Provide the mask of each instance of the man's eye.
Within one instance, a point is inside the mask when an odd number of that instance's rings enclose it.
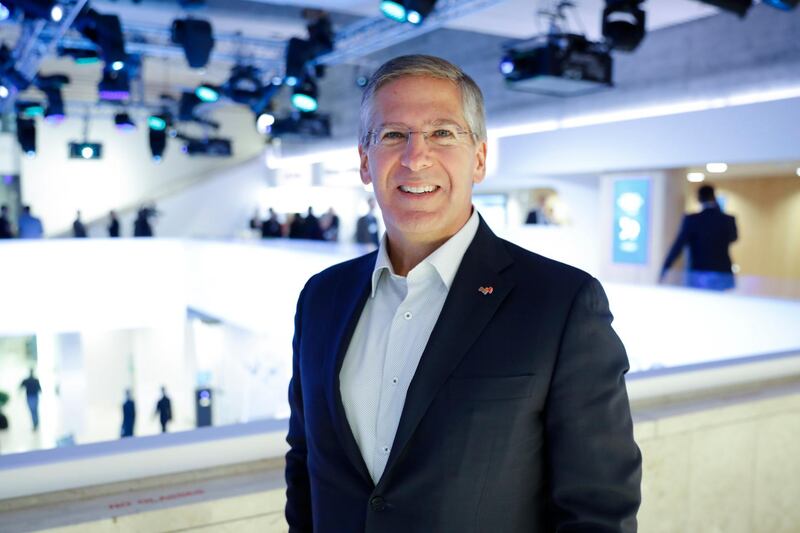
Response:
[[[455,137],[455,133],[451,130],[447,129],[438,129],[432,132],[432,136],[438,138],[450,138]]]
[[[405,134],[401,132],[397,131],[387,131],[382,133],[381,139],[388,140],[401,140],[405,138]]]

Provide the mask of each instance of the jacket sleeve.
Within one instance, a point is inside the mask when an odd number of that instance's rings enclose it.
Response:
[[[290,448],[286,455],[285,477],[287,485],[285,515],[289,528],[290,533],[304,533],[313,531],[309,475],[307,464],[307,453],[305,423],[300,366],[300,349],[302,342],[302,312],[303,300],[308,288],[305,288],[299,296],[295,318],[295,328],[293,342],[293,373],[289,387],[289,403],[291,411],[287,441]]]
[[[662,274],[668,270],[680,255],[684,247],[687,243],[688,237],[688,218],[684,216],[680,230],[666,257],[661,270]]]
[[[582,285],[575,298],[565,326],[545,408],[546,449],[550,495],[552,530],[560,533],[584,531],[601,532],[635,532],[637,528],[636,514],[641,500],[641,454],[633,438],[633,426],[624,378],[629,366],[624,347],[611,326],[612,317],[604,291],[597,280],[590,278]]]
[[[730,219],[730,225],[729,242],[731,243],[735,242],[738,238],[738,234],[736,222],[735,217],[731,216]]]

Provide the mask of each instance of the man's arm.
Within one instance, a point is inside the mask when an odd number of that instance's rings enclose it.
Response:
[[[545,433],[550,485],[552,529],[564,533],[574,531],[613,532],[636,532],[636,514],[640,504],[641,454],[633,439],[633,428],[624,378],[629,366],[624,347],[611,327],[612,318],[605,294],[599,282],[593,278],[584,282],[573,303],[563,334],[545,409]]]
[[[735,242],[738,238],[738,234],[736,222],[735,218],[731,216],[730,219],[730,224],[729,243],[731,243]]]
[[[678,258],[687,242],[688,234],[687,222],[688,218],[684,216],[679,233],[676,238],[666,257],[661,270],[661,280],[663,280],[667,271]]]
[[[293,374],[289,387],[289,403],[291,411],[287,441],[291,449],[286,455],[285,475],[287,486],[287,501],[285,509],[285,514],[291,533],[311,532],[313,528],[309,477],[307,466],[307,452],[303,400],[299,360],[301,336],[301,321],[303,300],[306,289],[301,292],[298,302],[295,318],[295,329],[293,341]]]

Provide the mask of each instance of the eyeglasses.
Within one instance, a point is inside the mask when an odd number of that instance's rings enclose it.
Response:
[[[395,126],[391,126],[385,127],[377,131],[369,131],[368,134],[369,143],[383,147],[393,147],[406,146],[410,139],[412,134],[420,134],[427,143],[432,146],[443,147],[450,147],[460,144],[468,136],[475,136],[474,132],[467,130],[463,130],[454,125],[443,125],[429,131],[416,131],[406,128]]]

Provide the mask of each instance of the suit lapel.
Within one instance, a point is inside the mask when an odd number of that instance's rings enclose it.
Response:
[[[511,259],[501,242],[481,219],[479,228],[460,265],[436,324],[432,332],[410,385],[390,456],[379,486],[384,483],[432,401],[459,362],[487,325],[513,286],[513,282],[501,273],[511,263]]]
[[[332,320],[331,350],[325,360],[325,376],[326,396],[330,410],[331,418],[341,445],[345,453],[353,465],[371,486],[372,480],[347,420],[341,396],[339,376],[345,354],[369,294],[371,274],[374,268],[376,253],[366,256],[359,262],[353,275],[340,278],[334,298],[335,310]]]

